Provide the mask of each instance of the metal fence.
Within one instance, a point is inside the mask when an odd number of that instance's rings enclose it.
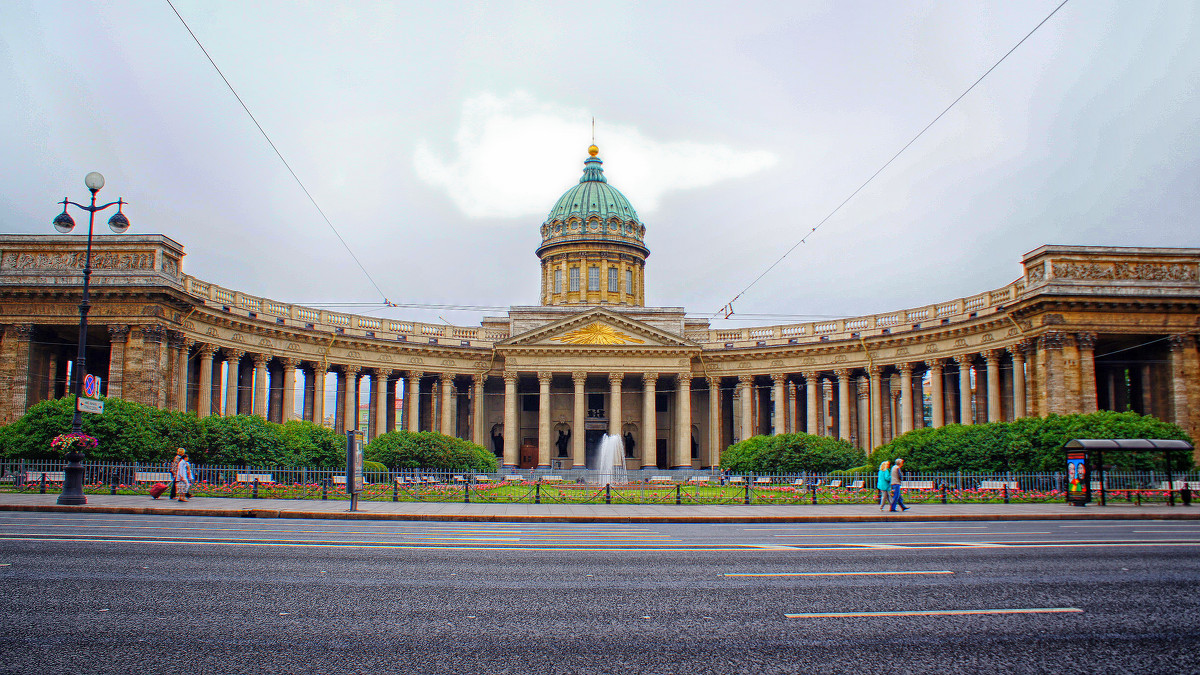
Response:
[[[556,470],[503,470],[496,472],[473,472],[421,469],[365,473],[367,483],[361,500],[532,503],[676,504],[739,504],[868,503],[876,501],[876,474],[868,474],[737,474],[715,470],[631,470],[619,481],[600,485],[595,471],[580,469]],[[193,494],[206,497],[309,499],[347,499],[344,469],[294,467],[194,466]],[[904,474],[906,501],[947,503],[1008,501],[1045,502],[1063,500],[1066,481],[1064,473],[942,473]],[[1148,502],[1172,500],[1184,490],[1200,490],[1200,473],[1173,474],[1170,487],[1166,473],[1150,471],[1106,471],[1101,482],[1092,480],[1093,498],[1099,501],[1101,490],[1108,501]],[[147,494],[154,483],[172,483],[167,463],[135,464],[85,463],[84,491],[93,494]],[[0,462],[0,489],[27,492],[61,490],[63,461]]]

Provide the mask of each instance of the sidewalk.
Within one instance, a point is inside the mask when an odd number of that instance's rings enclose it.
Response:
[[[1063,503],[1024,504],[916,504],[904,513],[880,512],[875,505],[685,505],[480,504],[476,503],[359,501],[359,511],[350,513],[348,501],[197,498],[183,504],[163,497],[156,501],[145,495],[87,495],[88,504],[80,506],[57,506],[58,494],[0,493],[0,511],[19,511],[275,518],[488,522],[749,523],[778,522],[876,522],[894,520],[918,521],[1057,520],[1200,520],[1200,506],[1183,507],[1158,504],[1142,506],[1071,507]]]

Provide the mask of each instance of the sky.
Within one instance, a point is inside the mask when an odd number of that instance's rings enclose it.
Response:
[[[647,305],[685,307],[691,316],[710,316],[740,293],[732,320],[713,319],[713,327],[781,323],[917,307],[1001,287],[1019,277],[1021,255],[1044,244],[1195,247],[1200,200],[1200,5],[1190,2],[1071,0],[897,159],[815,231],[828,215],[1053,10],[1061,0],[966,2],[389,2],[173,0],[187,23],[334,227],[334,233],[165,0],[5,0],[0,15],[0,232],[49,234],[62,197],[85,201],[84,174],[99,170],[108,180],[100,198],[125,198],[132,233],[162,233],[184,244],[189,275],[253,295],[392,318],[471,326],[509,306],[538,303],[540,225],[559,196],[578,181],[594,133],[608,181],[629,198],[647,229]],[[808,233],[808,239],[755,284],[751,282]]]

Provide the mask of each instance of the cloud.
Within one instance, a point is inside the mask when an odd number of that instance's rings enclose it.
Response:
[[[427,139],[419,142],[414,154],[414,167],[420,180],[444,191],[468,218],[545,216],[558,196],[578,181],[591,137],[591,115],[585,110],[541,102],[521,92],[502,97],[483,93],[463,103],[460,125],[453,139],[452,159],[443,159]],[[757,173],[775,165],[779,160],[773,153],[694,141],[659,141],[646,137],[634,127],[599,122],[596,137],[608,180],[628,197],[641,215],[654,211],[667,191],[699,188]]]

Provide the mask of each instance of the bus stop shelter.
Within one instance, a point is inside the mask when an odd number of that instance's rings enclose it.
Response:
[[[1167,483],[1168,504],[1175,506],[1172,454],[1180,452],[1192,453],[1193,444],[1180,440],[1150,439],[1072,439],[1065,444],[1067,477],[1067,502],[1073,505],[1084,506],[1091,501],[1091,485],[1093,476],[1097,477],[1099,488],[1099,504],[1105,506],[1104,454],[1109,453],[1161,452],[1164,459]]]

